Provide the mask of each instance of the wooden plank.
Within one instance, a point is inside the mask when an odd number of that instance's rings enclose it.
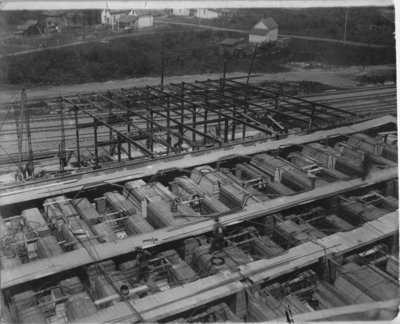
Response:
[[[10,187],[0,189],[0,206],[47,197],[49,196],[49,188],[54,195],[60,195],[69,192],[81,190],[82,186],[96,183],[101,184],[105,182],[116,183],[152,175],[159,170],[178,166],[184,168],[201,164],[205,164],[214,162],[229,155],[234,151],[246,155],[272,150],[284,145],[294,145],[321,140],[325,140],[329,136],[337,134],[353,134],[370,128],[375,127],[389,123],[397,123],[396,117],[392,116],[385,116],[348,126],[339,127],[334,129],[318,131],[307,135],[287,138],[275,141],[259,140],[255,143],[248,145],[244,144],[228,145],[224,151],[218,148],[212,148],[200,153],[196,152],[187,153],[180,156],[174,156],[163,159],[163,163],[156,163],[157,159],[147,162],[136,164],[113,167],[107,170],[103,169],[99,170],[91,171],[81,174],[68,176],[62,179],[40,180],[32,184],[27,183]]]
[[[359,305],[351,305],[339,307],[301,314],[292,316],[295,323],[307,322],[312,321],[325,320],[339,315],[343,315],[361,313],[377,310],[392,310],[393,317],[396,314],[399,303],[399,299],[393,299],[391,300],[378,302],[358,304]],[[275,321],[280,322],[286,322],[286,318],[280,318]]]
[[[396,178],[398,174],[397,168],[390,168],[371,172],[365,183],[359,179],[354,179],[347,181],[341,181],[303,193],[288,197],[282,197],[265,202],[248,206],[243,210],[234,212],[226,216],[221,217],[220,220],[223,224],[228,224],[276,213],[282,210],[297,206],[306,202],[310,202],[352,190],[356,187],[365,186],[391,179]],[[114,257],[118,255],[132,252],[136,246],[141,245],[145,247],[155,246],[167,242],[173,241],[179,238],[184,238],[199,235],[211,231],[214,225],[214,221],[210,220],[205,220],[177,228],[174,227],[158,230],[152,232],[130,237],[115,243],[105,243],[101,245],[101,249],[96,249],[98,255],[100,260]],[[13,285],[48,276],[52,274],[94,262],[92,258],[85,250],[76,250],[64,255],[62,258],[56,257],[21,265],[15,268],[11,271],[10,269],[2,270],[1,275],[1,285],[2,289]],[[393,235],[398,229],[398,212],[394,212],[383,216],[379,219],[370,223],[383,232],[385,236]],[[346,248],[350,251],[351,247]]]

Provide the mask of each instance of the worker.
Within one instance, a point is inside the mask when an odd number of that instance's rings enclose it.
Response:
[[[146,283],[147,282],[149,275],[149,262],[151,254],[147,251],[143,250],[144,249],[140,246],[139,245],[136,249],[137,253],[136,258],[136,265],[138,269],[137,278],[136,276],[136,281],[139,282],[143,279]]]
[[[365,152],[364,157],[362,164],[362,173],[361,175],[362,181],[366,181],[365,180],[369,172],[370,168],[370,161],[369,154]]]
[[[129,294],[129,289],[127,285],[121,285],[120,289],[120,293],[123,297],[127,297]]]
[[[219,217],[215,218],[215,223],[213,229],[213,239],[211,244],[210,253],[213,253],[217,251],[221,251],[224,247],[225,239],[225,228],[219,221]]]

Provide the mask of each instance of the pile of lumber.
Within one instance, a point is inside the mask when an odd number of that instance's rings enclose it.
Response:
[[[279,300],[271,295],[265,290],[260,291],[255,293],[255,296],[251,296],[249,299],[249,307],[248,311],[249,319],[253,321],[271,321],[278,318],[286,318],[286,311],[288,306],[290,306],[290,309],[293,315],[299,314],[311,311],[312,309],[308,306],[299,301],[294,295],[290,295],[285,297],[281,297]]]
[[[78,276],[74,276],[63,280],[59,282],[59,286],[62,288],[64,293],[67,294],[74,294],[82,292],[84,289],[83,285],[81,281]]]
[[[301,191],[307,189],[311,189],[312,185],[311,181],[305,172],[298,169],[293,165],[286,161],[280,158],[271,156],[263,153],[264,154],[258,154],[253,157],[250,164],[256,167],[265,172],[274,178],[274,182],[281,182],[281,183],[295,191]]]
[[[340,291],[333,286],[324,282],[319,283],[317,288],[313,295],[314,298],[319,301],[319,309],[327,309],[349,305],[349,302],[341,295]],[[348,314],[344,315],[339,315],[330,319],[336,321],[362,321],[369,320],[368,316],[364,314]]]
[[[50,229],[46,221],[41,213],[38,208],[33,208],[29,209],[23,210],[21,214],[24,219],[25,223],[29,230],[38,233],[39,236],[44,237],[50,235],[51,233]]]
[[[109,203],[116,212],[120,212],[122,214],[119,216],[129,216],[123,220],[125,226],[125,230],[128,235],[136,235],[142,233],[148,233],[154,231],[154,229],[146,219],[142,215],[142,214],[131,201],[127,199],[117,192],[109,192],[104,195]]]
[[[162,197],[156,192],[152,186],[148,185],[142,180],[137,180],[135,181],[131,181],[124,184],[123,195],[127,198],[141,211],[144,218],[147,218],[147,204],[151,202],[160,201],[162,200]]]
[[[255,184],[254,187],[258,189],[263,189],[264,193],[275,195],[285,195],[283,196],[291,195],[295,193],[295,191],[286,186],[279,182],[274,182],[274,176],[262,171],[262,170],[248,163],[240,163],[236,165],[237,174],[236,175],[247,180],[253,180],[258,179],[264,183],[259,185]]]
[[[93,301],[86,292],[80,292],[69,297],[65,304],[68,321],[76,321],[82,318],[84,318],[97,312],[97,309]]]
[[[172,281],[169,286],[177,285],[181,285],[198,279],[199,277],[188,264],[179,257],[178,253],[174,250],[168,250],[159,254],[159,256],[164,258],[171,264],[170,268],[171,272]]]
[[[285,250],[267,236],[263,236],[252,242],[253,243],[253,247],[255,254],[268,258],[271,258],[280,254],[284,252]]]
[[[252,196],[247,190],[243,188],[222,172],[216,171],[212,168],[208,166],[203,166],[201,167],[197,167],[191,171],[191,178],[203,191],[206,195],[220,200],[225,205],[231,209],[241,207],[246,197],[249,196],[247,204],[259,203],[261,200]]]
[[[374,271],[367,265],[360,266],[353,262],[349,262],[341,267],[341,275],[352,284],[361,290],[364,294],[369,296],[375,300],[380,301],[393,299],[398,297],[398,286],[391,281]]]
[[[87,198],[81,198],[77,199],[71,201],[72,204],[78,212],[82,219],[89,225],[94,225],[98,223],[100,216],[99,212],[92,205]]]
[[[354,226],[349,223],[336,215],[332,214],[333,215],[328,215],[323,218],[319,220],[319,223],[323,225],[320,227],[322,227],[329,230],[330,229],[336,229],[339,231],[348,231],[354,229]],[[329,235],[333,233],[332,231],[328,231],[327,234]]]
[[[182,321],[188,323],[205,323],[228,322],[241,322],[241,319],[236,316],[232,311],[227,304],[223,303],[210,307],[206,310],[200,313],[190,317]],[[176,323],[176,321],[173,322]]]
[[[351,197],[345,201],[341,201],[340,208],[341,212],[351,224],[355,225],[359,225],[359,224],[364,222],[373,220],[378,218],[386,214],[386,212],[370,204],[366,205],[360,201],[358,201],[355,197]]]
[[[330,169],[320,165],[319,161],[311,159],[310,157],[306,156],[299,152],[294,152],[292,153],[291,153],[289,158],[290,162],[302,169],[311,169],[321,167],[321,170],[317,172],[319,175],[327,177],[330,179],[329,182],[332,182],[336,180],[341,180],[349,178],[349,176],[339,171],[334,169]]]
[[[286,220],[277,223],[275,228],[274,235],[279,242],[284,246],[290,247],[292,246],[301,244],[310,241],[310,236],[303,231],[305,230],[291,220]]]
[[[47,217],[49,222],[54,220],[59,227],[64,223],[68,223],[68,220],[75,219],[79,219],[80,217],[76,210],[65,196],[59,196],[46,199],[44,205],[45,214]]]
[[[41,237],[37,240],[36,244],[37,248],[37,253],[39,258],[42,259],[48,258],[54,256],[59,255],[63,253],[62,249],[55,238],[55,237],[51,236],[47,236],[45,237]]]
[[[147,219],[150,224],[155,228],[159,228],[178,225],[183,225],[193,220],[197,220],[199,217],[189,217],[192,216],[196,216],[195,212],[189,207],[180,203],[178,205],[177,212],[171,211],[171,203],[166,201],[156,201],[148,204],[147,209]]]
[[[394,278],[398,279],[399,277],[399,262],[398,258],[392,257],[394,256],[389,256],[389,257],[386,264],[386,272],[393,276]]]
[[[193,257],[192,264],[194,268],[199,275],[212,274],[225,269],[237,269],[239,265],[246,264],[252,261],[251,257],[243,252],[236,246],[230,246],[226,248],[222,251],[213,256],[209,253],[210,245],[202,245],[193,250]]]
[[[46,323],[46,319],[43,312],[42,311],[37,305],[19,310],[18,315],[19,323]]]

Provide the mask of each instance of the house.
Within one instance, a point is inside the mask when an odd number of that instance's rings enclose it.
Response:
[[[226,38],[219,43],[219,55],[224,55],[229,54],[227,55],[232,55],[239,44],[241,43],[242,39],[230,38]]]
[[[115,10],[103,9],[101,16],[101,20],[102,24],[106,24],[118,28],[130,28],[139,29],[153,26],[153,17],[150,10]],[[127,17],[136,17],[135,19]]]
[[[153,16],[149,15],[136,16],[128,15],[122,15],[117,22],[118,26],[118,28],[129,29],[140,29],[153,26]]]
[[[194,13],[195,17],[205,19],[215,19],[220,17],[221,15],[221,14],[220,10],[210,9],[196,9]]]
[[[249,42],[251,43],[255,43],[272,42],[277,40],[278,38],[278,25],[273,18],[265,18],[261,20],[256,24],[255,24],[249,34]]]
[[[177,16],[190,16],[191,12],[191,10],[189,9],[172,9],[172,15]]]
[[[19,35],[30,35],[37,34],[41,33],[40,27],[38,25],[38,21],[36,20],[28,20],[22,25],[18,25],[17,28],[17,32],[14,34]]]
[[[45,25],[45,32],[54,31],[60,32],[71,23],[67,17],[67,16],[66,12],[56,11],[43,11],[42,14],[43,19],[44,17]]]
[[[101,23],[107,25],[116,26],[120,17],[124,15],[134,16],[134,10],[116,10],[104,9],[101,14]]]

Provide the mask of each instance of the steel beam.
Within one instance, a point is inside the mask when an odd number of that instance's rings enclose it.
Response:
[[[309,121],[296,116],[291,115],[277,110],[262,106],[262,105],[251,102],[247,100],[232,97],[225,94],[224,96],[226,96],[228,100],[232,100],[235,102],[239,102],[245,104],[251,105],[253,106],[272,113],[280,115],[286,118],[285,123],[295,126],[299,126],[298,125],[297,123],[288,121],[287,118],[290,118],[301,122],[308,126],[309,122]],[[236,94],[238,93],[229,89],[225,88],[224,91],[226,92],[230,92]],[[202,83],[203,82],[195,81],[198,83]],[[217,88],[219,87],[213,86]]]
[[[202,136],[210,139],[213,141],[219,143],[217,144],[222,144],[222,141],[209,135],[202,132],[192,127],[185,124],[174,119],[169,119],[173,122],[181,127],[189,130],[198,134]],[[165,118],[168,118],[168,116],[164,114],[149,107],[145,107],[150,111],[153,111],[153,113],[157,114]],[[131,95],[138,96],[138,95],[129,90],[123,89],[124,91],[125,92]],[[160,97],[160,99],[162,99],[166,101],[174,104],[179,105],[166,99]],[[162,104],[156,104],[158,105],[165,108],[165,106],[160,105]],[[136,90],[140,90],[141,89],[133,88]]]
[[[135,125],[130,121],[124,118],[113,113],[111,113],[111,116],[113,116],[117,117],[120,121],[130,125],[136,129],[139,133],[141,133],[149,138],[153,141],[159,142],[161,144],[167,146],[167,143],[164,141],[156,138],[150,133],[145,131],[139,127]],[[111,104],[117,105],[121,107],[121,108],[125,110],[128,108],[127,107],[114,101],[115,100],[108,99],[108,98],[101,95],[99,95],[99,96],[107,101]],[[100,110],[104,110],[105,109],[97,105],[90,100],[86,98],[81,98],[80,96],[80,99],[85,101],[89,103],[95,107]],[[162,127],[161,124],[160,127]]]
[[[63,100],[69,103],[74,106],[76,110],[75,117],[77,122],[77,111],[79,110],[91,117],[101,124],[105,126],[109,129],[117,134],[118,134],[126,141],[134,146],[146,155],[152,157],[154,157],[153,153],[146,149],[145,147],[129,138],[129,137],[125,135],[115,128],[103,120],[97,117],[91,113],[81,107],[80,107],[75,103],[64,97],[63,96]],[[79,135],[78,128],[77,129],[77,133],[79,137]],[[79,150],[78,153],[79,155]]]
[[[257,90],[260,91],[269,93],[272,95],[277,95],[291,99],[297,100],[311,105],[316,105],[322,108],[330,110],[355,117],[358,117],[355,113],[338,108],[332,107],[328,105],[324,104],[317,103],[301,98],[296,97],[286,94],[275,91],[268,90],[261,87],[256,86],[247,84],[240,82],[228,79],[228,82],[243,86],[248,88],[252,88]],[[339,116],[325,111],[324,113],[329,114],[331,114],[331,116],[335,116],[337,117]]]
[[[282,99],[280,99],[281,101],[289,103],[298,107],[305,108],[311,110],[311,114],[303,111],[299,111],[298,108],[285,106],[286,109],[289,109],[300,115],[309,117],[310,118],[311,118],[313,122],[315,118],[321,120],[322,122],[326,122],[326,117],[316,116],[312,112],[312,108],[293,103]],[[232,88],[229,88],[225,90],[236,94],[238,93],[232,89],[235,89],[245,92],[246,91],[242,88],[236,87]],[[209,82],[217,82],[214,80],[206,80],[208,81],[198,82],[205,84],[210,85]],[[271,94],[268,98],[274,99],[274,96],[273,98]],[[317,125],[319,125],[316,123],[312,123]],[[306,122],[309,123],[309,121]]]
[[[225,105],[221,107],[222,108],[232,113],[235,118],[237,114],[244,118],[254,123],[255,123],[261,127],[266,127],[266,125],[264,125],[258,121],[244,113],[239,111],[237,111],[237,105],[233,104],[235,109],[231,109],[225,106]],[[193,84],[187,83],[185,84],[201,91],[205,91],[208,96],[210,90],[202,88]],[[230,97],[225,95],[222,93],[212,92],[212,93],[230,101],[234,101],[234,99]],[[220,107],[222,105],[207,101],[207,105],[212,105],[216,107],[216,108],[220,108]],[[277,135],[277,133],[272,129],[268,127],[270,134]],[[250,109],[249,110],[249,111],[255,113],[255,111]],[[197,94],[200,91],[196,91]],[[221,89],[219,88],[215,86],[216,88]]]
[[[180,100],[194,106],[208,110],[212,112],[217,113],[232,121],[234,121],[240,124],[244,124],[254,129],[255,129],[264,133],[271,134],[270,131],[265,128],[266,127],[261,127],[257,125],[252,124],[237,118],[233,117],[230,115],[221,111],[221,112],[218,111],[207,106],[192,102],[186,99],[182,98],[178,96],[169,94],[172,97],[178,100]],[[148,87],[156,91],[161,93],[166,94],[165,92],[160,90],[153,87]],[[175,105],[179,105],[180,104],[174,103]]]
[[[125,105],[125,109],[129,109],[129,110],[133,115],[145,120],[151,124],[149,125],[153,124],[167,132],[168,135],[172,135],[184,141],[191,146],[195,146],[197,145],[188,138],[182,135],[171,130],[171,127],[168,127],[168,122],[166,127],[154,121],[153,114],[157,114],[157,112],[153,110],[149,109],[148,105],[146,104],[138,103],[136,100],[135,103],[136,104],[146,109],[146,113],[150,113],[150,118],[144,116],[133,111],[130,107],[126,106]],[[127,95],[122,95],[114,94],[118,97],[122,99],[128,100],[128,101],[133,99],[125,96]],[[169,144],[169,148],[173,150],[175,150],[175,148]],[[120,105],[118,106],[124,107],[124,106],[116,102],[114,103],[118,105]],[[126,92],[125,88],[121,90],[126,93]]]

